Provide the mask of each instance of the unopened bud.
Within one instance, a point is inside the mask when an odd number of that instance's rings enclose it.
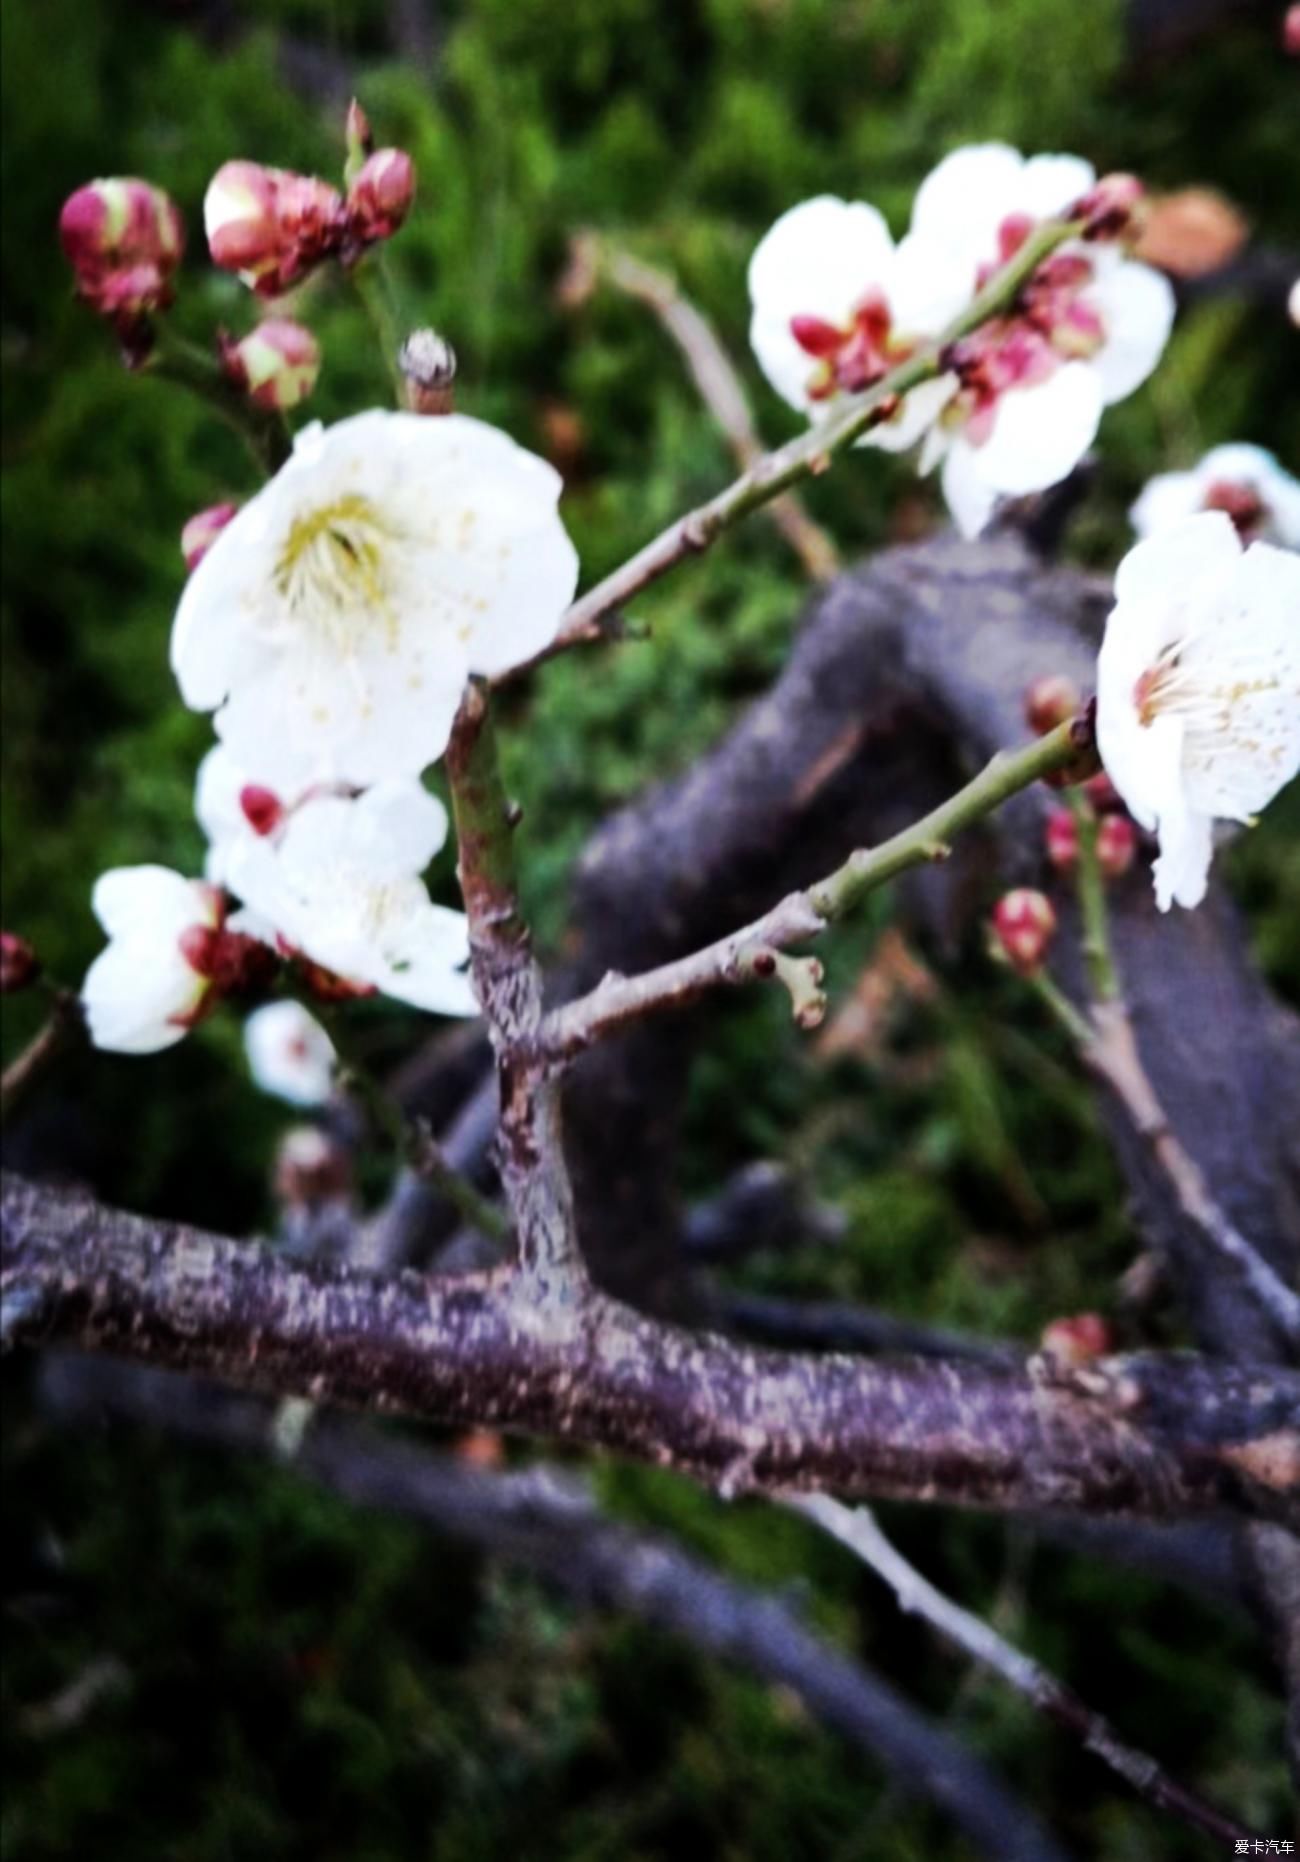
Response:
[[[399,229],[409,212],[415,194],[415,170],[410,158],[404,151],[386,147],[370,155],[348,187],[346,203],[349,235],[361,246],[390,237]]]
[[[398,355],[398,364],[406,385],[406,399],[411,411],[426,415],[442,415],[452,411],[458,359],[451,344],[434,329],[424,328],[415,331],[404,341]]]
[[[167,194],[144,180],[129,177],[96,180],[77,190],[64,204],[59,223],[61,244],[75,274],[78,295],[101,314],[125,329],[172,303],[172,280],[184,248],[184,226],[180,213]]]
[[[1038,735],[1046,735],[1078,713],[1082,705],[1082,694],[1073,681],[1064,675],[1056,674],[1043,676],[1032,682],[1025,692],[1024,713],[1027,725]]]
[[[1083,795],[1098,814],[1105,814],[1124,807],[1123,801],[1108,774],[1102,769],[1082,785]]]
[[[192,516],[182,528],[180,545],[186,569],[192,572],[225,527],[237,513],[239,506],[233,502],[225,502],[205,509]]]
[[[1289,56],[1300,57],[1300,5],[1292,5],[1286,11],[1283,21],[1282,37],[1283,49]]]
[[[286,318],[267,318],[239,342],[221,341],[221,360],[228,379],[247,394],[254,405],[266,410],[285,412],[299,405],[313,391],[320,372],[320,348],[313,334],[301,324]]]
[[[346,151],[344,169],[345,185],[350,186],[360,172],[365,162],[374,150],[374,139],[369,119],[355,96],[349,103],[345,123],[345,143]]]
[[[341,195],[325,181],[239,159],[222,165],[209,185],[204,201],[204,218],[211,258],[220,267],[234,272],[261,296],[276,296],[291,288],[326,258],[338,252],[348,232]]]
[[[1300,279],[1296,279],[1288,294],[1287,304],[1288,316],[1293,325],[1300,329]]]
[[[1052,1320],[1043,1330],[1040,1341],[1041,1349],[1062,1369],[1077,1369],[1108,1353],[1112,1348],[1111,1331],[1104,1318],[1094,1312],[1085,1312]]]
[[[1031,975],[1040,968],[1056,930],[1056,914],[1044,893],[1029,888],[1018,888],[1004,895],[995,908],[992,919],[992,927],[998,946],[1013,967],[1022,975]]]
[[[1045,833],[1045,845],[1048,858],[1054,867],[1063,872],[1072,869],[1077,863],[1079,856],[1079,838],[1077,822],[1072,810],[1061,807],[1052,809],[1048,816]]]
[[[1095,848],[1098,866],[1105,877],[1111,879],[1120,877],[1131,868],[1136,855],[1138,840],[1136,829],[1128,814],[1116,812],[1104,815],[1097,825]]]
[[[1117,239],[1134,230],[1135,217],[1145,195],[1143,184],[1134,176],[1123,172],[1101,177],[1093,188],[1071,211],[1071,216],[1084,220],[1083,237],[1092,240]]]
[[[281,1203],[291,1208],[313,1207],[348,1194],[351,1183],[351,1169],[347,1152],[339,1142],[315,1126],[291,1127],[283,1137],[277,1152],[273,1175],[274,1192]]]
[[[30,986],[39,977],[41,965],[34,949],[24,938],[7,931],[0,931],[0,994],[15,993]]]

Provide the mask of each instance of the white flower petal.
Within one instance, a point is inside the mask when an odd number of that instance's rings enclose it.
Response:
[[[1025,164],[1019,152],[1005,144],[991,143],[960,148],[941,160],[920,185],[913,204],[911,233],[937,241],[976,266],[997,258],[997,231],[1006,215],[1020,210]]]
[[[1241,556],[1241,543],[1229,518],[1221,512],[1199,514],[1133,547],[1119,564],[1114,581],[1117,605],[1152,606],[1175,610],[1187,594],[1203,590],[1234,571]]]
[[[377,875],[386,876],[422,872],[445,843],[449,826],[447,812],[440,800],[413,781],[390,781],[373,787],[357,801],[352,813],[359,829],[364,829],[366,852]]]
[[[893,418],[870,428],[861,443],[896,453],[907,450],[933,431],[939,415],[957,391],[958,384],[956,376],[945,375],[919,385],[904,397],[898,412]]]
[[[1172,286],[1164,275],[1145,264],[1127,261],[1103,270],[1082,296],[1101,313],[1106,335],[1102,346],[1090,363],[1100,379],[1104,403],[1108,406],[1126,397],[1147,379],[1162,355],[1172,328],[1176,307]]]
[[[1223,589],[1212,618],[1189,645],[1185,657],[1188,672],[1205,686],[1209,716],[1197,715],[1188,730],[1184,762],[1189,805],[1216,816],[1248,821],[1300,772],[1300,557],[1264,543],[1255,543],[1246,552]]]
[[[1158,909],[1167,912],[1173,903],[1192,910],[1203,901],[1208,887],[1208,876],[1213,854],[1212,821],[1210,815],[1182,811],[1161,821],[1160,851],[1153,865],[1153,878]]]
[[[1149,480],[1130,509],[1130,521],[1139,537],[1148,537],[1179,523],[1204,509],[1204,489],[1198,472],[1171,472],[1157,475]]]
[[[947,243],[911,232],[899,242],[890,272],[888,296],[898,330],[906,334],[937,336],[969,302],[976,288],[977,263],[960,252],[955,252]]]
[[[1067,476],[1078,463],[1095,436],[1101,413],[1101,395],[1095,372],[1084,362],[1071,362],[1058,369],[1041,385],[1008,391],[999,400],[990,437],[977,450],[980,472],[994,491],[1011,495],[1022,495],[1049,487]]]
[[[139,934],[156,935],[160,940],[175,936],[192,924],[213,924],[216,920],[216,904],[205,886],[159,865],[148,864],[112,869],[99,876],[92,891],[92,910],[109,938],[124,938]]]
[[[1025,163],[1017,188],[1017,208],[1040,220],[1062,215],[1092,189],[1097,178],[1093,166],[1081,158],[1066,154],[1043,154],[1031,157]]]
[[[942,478],[942,487],[949,510],[962,536],[969,540],[978,537],[990,520],[997,502],[997,495],[982,472],[977,452],[959,433],[953,439],[945,457]]]

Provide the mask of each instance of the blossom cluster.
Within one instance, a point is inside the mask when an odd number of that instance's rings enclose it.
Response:
[[[942,465],[943,491],[959,529],[972,538],[986,526],[1000,497],[1039,491],[1068,476],[1093,441],[1103,408],[1131,394],[1155,367],[1173,325],[1174,295],[1164,275],[1125,256],[1120,243],[1140,191],[1128,176],[1098,181],[1090,164],[1072,156],[1042,155],[1027,159],[1003,144],[962,148],[939,163],[917,191],[909,231],[897,244],[876,207],[823,195],[788,210],[762,239],[750,262],[751,339],[758,361],[778,394],[816,420],[825,418],[842,398],[873,386],[927,344],[942,343],[941,371],[903,394],[893,414],[868,430],[863,443],[900,451],[922,442],[921,471]],[[1009,307],[955,340],[952,329],[997,269],[1015,257],[1044,222],[1069,222],[1076,236],[1064,239],[1031,270]]]
[[[421,779],[442,754],[468,680],[499,675],[534,656],[552,640],[577,584],[577,557],[558,512],[559,474],[498,430],[470,417],[370,410],[326,428],[314,422],[298,434],[289,460],[247,504],[216,504],[187,522],[181,540],[188,576],[172,628],[171,663],[185,704],[214,715],[218,741],[198,771],[195,812],[209,842],[205,878],[196,881],[154,866],[117,869],[100,878],[92,903],[110,943],[88,972],[82,995],[91,1036],[98,1046],[139,1053],[174,1044],[225,996],[262,994],[283,964],[292,963],[299,986],[324,999],[381,992],[441,1015],[475,1014],[465,916],[433,902],[421,876],[448,836],[448,814]],[[355,105],[349,115],[345,194],[320,181],[246,163],[227,163],[208,190],[205,214],[212,255],[264,296],[282,290],[327,256],[348,259],[401,225],[413,191],[409,159],[396,150],[373,150],[368,124]],[[133,315],[164,307],[171,275],[160,264],[145,278],[138,222],[173,224],[145,183],[94,183],[64,224],[91,228],[76,250],[99,255],[78,268],[79,288],[102,311],[132,297]],[[285,411],[311,388],[319,361],[314,339],[292,320],[270,317],[240,342],[220,338],[221,367],[257,406]],[[324,1042],[281,1014],[258,1023],[249,1054],[264,1074],[278,1041],[284,1079],[294,1077],[285,1042],[307,1042],[318,1082]],[[119,215],[108,227],[94,214],[108,205]]]

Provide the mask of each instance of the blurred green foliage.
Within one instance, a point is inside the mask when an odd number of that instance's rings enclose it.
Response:
[[[419,165],[420,208],[392,250],[406,312],[450,333],[461,357],[460,404],[542,451],[562,449],[568,520],[592,580],[729,474],[729,462],[664,336],[642,309],[607,295],[567,314],[554,292],[574,228],[598,225],[676,273],[742,361],[764,429],[775,441],[792,423],[746,360],[744,264],[777,212],[817,190],[872,197],[901,225],[918,179],[949,146],[993,135],[1143,173],[1155,187],[1213,183],[1242,203],[1263,238],[1295,236],[1287,70],[1268,29],[1237,25],[1176,60],[1132,65],[1119,0],[927,0],[460,0],[437,7],[429,60],[393,54],[394,8],[369,0],[154,6],[123,0],[15,0],[3,10],[5,922],[35,939],[54,973],[75,980],[98,947],[88,888],[105,866],[154,859],[192,869],[202,854],[189,792],[210,728],[177,704],[166,656],[186,516],[254,485],[238,444],[197,405],[119,368],[106,336],[71,298],[53,232],[61,199],[91,174],[141,173],[173,191],[192,227],[176,320],[195,338],[252,320],[246,293],[205,264],[198,215],[207,177],[234,154],[334,174],[348,90]],[[633,1626],[592,1623],[449,1546],[303,1491],[289,1474],[223,1464],[136,1438],[66,1439],[21,1407],[4,1443],[15,1511],[6,1543],[5,1857],[391,1858],[728,1856],[961,1857],[951,1834],[774,1694]],[[782,1155],[849,1218],[841,1244],[750,1263],[748,1284],[1030,1335],[1052,1313],[1105,1302],[1133,1246],[1114,1171],[1063,1055],[1014,989],[973,954],[932,1000],[905,1004],[884,1050],[818,1064],[773,995],[726,1004],[692,1083],[682,1187],[701,1194],[749,1156]],[[591,824],[650,778],[684,766],[778,667],[804,593],[784,548],[761,520],[640,602],[654,639],[551,665],[508,717],[509,774],[527,812],[524,888],[545,947],[562,943],[568,870]],[[1205,1612],[1102,1565],[1029,1548],[999,1524],[900,1518],[901,1539],[931,1573],[1053,1661],[1122,1725],[1266,1827],[1282,1828],[1279,1725],[1252,1642]],[[753,1506],[727,1508],[668,1477],[612,1466],[599,1475],[614,1507],[670,1529],[752,1581],[808,1586],[818,1619],[976,1742],[1082,1852],[1119,1858],[1198,1854],[1002,1693],[954,1665],[806,1527]],[[283,1116],[250,1092],[229,1018],[153,1062],[79,1059],[24,1134],[132,1206],[194,1215],[237,1231],[262,1217],[266,1163]],[[1222,297],[1186,313],[1156,379],[1106,421],[1103,474],[1072,536],[1081,557],[1105,564],[1123,547],[1125,507],[1146,476],[1231,437],[1293,447],[1300,399],[1281,321]],[[1273,980],[1300,999],[1298,806],[1293,796],[1234,856],[1233,870]],[[859,454],[810,488],[809,502],[850,556],[886,541],[916,510],[906,466]],[[328,420],[383,398],[384,375],[347,291],[325,279],[300,296],[327,356],[312,413]],[[107,1651],[126,1677],[74,1730],[49,1735],[32,1712]],[[888,918],[883,905],[832,951],[833,996],[848,996]],[[33,1004],[6,999],[6,1051],[32,1031]]]

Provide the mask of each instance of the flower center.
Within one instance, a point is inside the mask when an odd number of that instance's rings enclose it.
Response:
[[[1248,664],[1237,669],[1237,677],[1227,680],[1205,676],[1211,668],[1204,667],[1200,676],[1185,660],[1185,642],[1175,642],[1164,650],[1157,661],[1140,675],[1133,688],[1133,700],[1141,727],[1149,728],[1160,715],[1176,714],[1184,719],[1189,732],[1219,736],[1232,732],[1235,713],[1244,700],[1278,690],[1279,679],[1271,670],[1252,673]]]
[[[1245,542],[1257,538],[1266,527],[1271,513],[1255,486],[1246,481],[1215,480],[1207,489],[1203,501],[1203,509],[1221,511],[1228,515]]]
[[[912,353],[915,343],[894,333],[891,309],[881,293],[872,291],[863,297],[846,326],[837,326],[813,315],[795,315],[789,326],[796,342],[817,364],[806,387],[810,400],[825,400],[838,392],[857,393],[871,386]]]
[[[323,644],[346,654],[354,649],[358,611],[378,615],[391,631],[396,621],[389,594],[385,557],[395,538],[372,503],[358,494],[348,494],[294,519],[276,562],[272,580],[289,618],[319,635]]]

